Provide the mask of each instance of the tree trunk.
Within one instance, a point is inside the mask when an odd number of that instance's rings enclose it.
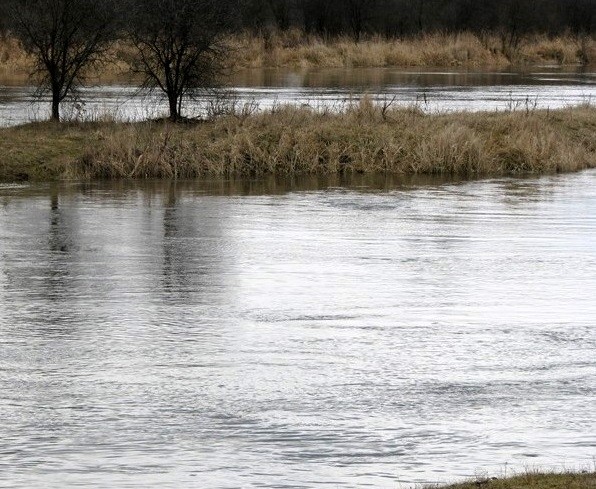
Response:
[[[60,98],[59,94],[54,91],[52,94],[52,108],[51,119],[58,122],[60,121]]]
[[[424,22],[423,24],[424,6],[424,0],[419,0],[418,8],[418,26],[419,34],[423,34]]]
[[[168,94],[169,108],[169,117],[170,121],[175,122],[179,121],[178,97],[174,95],[170,94]]]

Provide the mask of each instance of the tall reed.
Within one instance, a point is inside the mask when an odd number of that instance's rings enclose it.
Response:
[[[273,111],[240,117],[230,115],[197,125],[172,125],[164,122],[101,125],[88,132],[85,150],[68,169],[67,174],[74,177],[95,178],[191,178],[209,175],[222,177],[239,176],[358,173],[429,174],[472,176],[573,171],[596,166],[596,108],[588,106],[556,111],[526,111],[503,113],[468,113],[427,115],[414,108],[386,110],[365,100],[341,113],[329,113],[305,108],[281,107]]]

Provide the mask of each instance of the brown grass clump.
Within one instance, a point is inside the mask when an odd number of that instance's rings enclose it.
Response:
[[[551,38],[544,36],[537,36],[521,45],[517,57],[519,62],[534,63],[544,61],[551,62],[564,65],[568,64],[583,63],[587,64],[596,60],[593,56],[592,52],[596,45],[592,39],[588,37],[584,37],[576,38],[572,36]]]
[[[273,175],[320,175],[374,173],[405,175],[445,175],[467,177],[572,171],[596,167],[596,108],[589,106],[555,111],[533,111],[501,113],[467,113],[428,115],[414,109],[385,110],[366,99],[340,113],[321,112],[306,108],[282,107],[270,112],[248,115],[226,115],[204,123],[174,125],[163,121],[139,123],[36,124],[0,130],[0,178],[156,178],[235,177]]]
[[[0,35],[0,77],[7,79],[24,80],[31,70],[32,64],[32,60],[27,56],[19,43],[15,39],[6,37]]]

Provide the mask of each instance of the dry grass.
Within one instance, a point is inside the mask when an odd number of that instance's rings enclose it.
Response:
[[[374,37],[355,44],[350,38],[337,38],[326,42],[318,37],[305,35],[296,30],[268,36],[255,37],[247,35],[234,38],[233,43],[237,55],[236,65],[249,68],[264,67],[378,67],[396,66],[403,67],[428,66],[494,66],[508,64],[507,59],[498,52],[492,52],[483,45],[479,38],[471,34],[450,35],[444,34],[431,34],[405,41],[389,40],[379,37]]]
[[[234,66],[245,68],[272,67],[455,67],[495,67],[518,63],[532,64],[543,63],[571,64],[596,62],[596,42],[588,37],[578,38],[570,35],[552,38],[544,36],[535,36],[523,40],[515,50],[504,49],[500,38],[490,35],[478,36],[470,33],[454,34],[435,33],[404,40],[390,40],[380,37],[373,37],[356,44],[350,38],[336,38],[328,41],[295,30],[281,33],[256,36],[247,34],[234,37],[231,41],[235,53]]]
[[[0,36],[0,80],[18,83],[23,83],[27,80],[29,75],[33,70],[33,59],[25,53],[18,41],[12,38],[8,38]],[[134,53],[131,47],[122,42],[116,42],[111,47],[105,62],[90,71],[86,76],[93,82],[98,82],[127,81],[132,80],[132,76],[130,66],[130,60]]]
[[[0,36],[0,77],[7,80],[13,79],[17,80],[25,79],[27,75],[31,70],[32,63],[31,59],[27,56],[17,41],[11,38],[7,38]]]
[[[374,173],[405,175],[447,175],[468,177],[573,171],[596,166],[596,107],[584,107],[554,111],[426,115],[414,109],[383,110],[367,100],[339,114],[318,112],[307,108],[281,107],[271,112],[244,116],[227,115],[206,123],[175,125],[164,122],[151,122],[131,124],[99,123],[57,125],[37,124],[0,130],[0,179],[22,178],[181,178],[280,175],[318,175]]]
[[[148,130],[140,125],[102,135],[106,143],[88,154],[81,169],[85,177],[194,177],[204,175],[222,175],[304,174],[350,172],[375,173],[476,175],[554,172],[576,170],[596,165],[596,109],[588,109],[551,113],[521,114],[467,114],[428,116],[413,110],[395,110],[384,114],[367,100],[360,105],[349,109],[343,114],[321,114],[308,109],[286,108],[270,113],[252,116],[243,120],[227,117],[198,127],[180,128],[167,125]]]
[[[405,41],[389,40],[379,37],[371,38],[355,44],[350,38],[337,38],[326,42],[315,36],[304,35],[297,31],[290,32],[263,37],[256,37],[247,35],[235,37],[232,42],[236,56],[236,66],[247,68],[272,67],[316,67],[335,68],[339,67],[434,66],[482,66],[507,64],[507,60],[497,53],[492,53],[484,47],[478,38],[470,34],[454,35],[439,34],[427,35],[422,38]]]
[[[596,42],[589,37],[570,37],[572,36],[551,38],[544,36],[537,36],[523,43],[517,53],[517,61],[524,63],[551,62],[564,65],[567,64],[586,63],[584,64],[596,63]]]

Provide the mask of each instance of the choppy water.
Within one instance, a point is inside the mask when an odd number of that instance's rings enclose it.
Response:
[[[435,183],[368,181],[250,182],[99,184],[0,186],[0,487],[14,488],[94,487],[98,488],[367,487],[398,488],[421,482],[450,481],[478,474],[501,474],[530,467],[575,468],[593,464],[596,442],[596,171],[528,180]]]
[[[258,70],[239,74],[232,79],[230,92],[224,104],[214,95],[205,96],[187,105],[187,115],[203,115],[208,109],[222,110],[230,107],[230,97],[239,108],[246,103],[264,110],[279,104],[307,105],[316,108],[339,109],[357,101],[365,94],[380,103],[395,106],[416,106],[428,112],[463,110],[517,110],[552,109],[596,102],[596,73],[591,68],[570,68],[544,67],[526,71],[494,72],[448,72],[381,69],[322,70],[299,72],[284,70]],[[92,87],[81,91],[80,102],[64,106],[64,115],[69,118],[92,119],[108,116],[124,120],[138,120],[163,116],[167,111],[167,103],[159,97],[142,92],[133,86],[115,86]],[[31,87],[3,86],[0,79],[0,127],[49,118],[49,103],[46,99],[41,102],[34,97],[35,89]]]

